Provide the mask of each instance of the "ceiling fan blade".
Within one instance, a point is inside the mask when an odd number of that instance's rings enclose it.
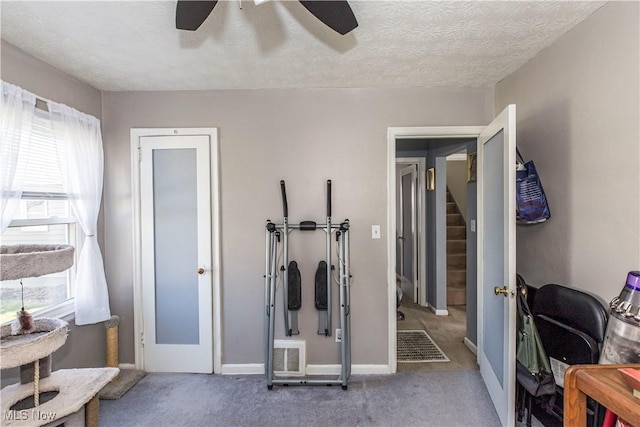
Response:
[[[339,0],[300,0],[300,3],[319,20],[332,29],[342,35],[347,34],[358,26],[357,20],[347,1]]]
[[[207,18],[217,3],[217,0],[202,1],[196,0],[178,0],[176,8],[176,29],[196,31]]]

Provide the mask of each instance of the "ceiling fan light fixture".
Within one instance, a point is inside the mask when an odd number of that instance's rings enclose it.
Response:
[[[347,0],[299,0],[302,5],[319,20],[332,29],[342,35],[347,34],[358,26],[356,18]]]
[[[356,18],[347,0],[299,0],[304,7],[319,20],[332,29],[342,35],[347,34],[358,26]],[[178,0],[176,7],[176,29],[193,31],[197,30],[208,17],[216,5],[219,0]],[[255,5],[260,5],[271,0],[254,0]]]
[[[176,29],[193,31],[197,30],[207,18],[219,0],[209,0],[205,1],[193,0],[178,0],[176,7]]]

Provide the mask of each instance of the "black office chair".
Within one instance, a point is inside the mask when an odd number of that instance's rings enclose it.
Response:
[[[602,303],[594,297],[578,290],[555,284],[542,285],[536,292],[533,309],[534,319],[546,352],[551,361],[552,369],[560,368],[562,373],[559,377],[563,379],[564,365],[585,364],[597,364],[604,339],[608,317],[607,311]],[[600,425],[604,416],[604,408],[591,399],[588,403],[588,425],[593,426]],[[562,420],[563,383],[556,381],[556,390],[555,403],[549,412],[557,419]]]

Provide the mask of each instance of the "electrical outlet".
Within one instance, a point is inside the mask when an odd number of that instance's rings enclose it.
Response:
[[[476,232],[476,220],[472,219],[470,222],[470,231],[472,232]]]
[[[335,332],[335,339],[337,343],[341,342],[342,340],[342,333],[341,329],[337,328]]]

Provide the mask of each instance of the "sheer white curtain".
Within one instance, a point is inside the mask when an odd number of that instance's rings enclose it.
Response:
[[[71,207],[85,234],[86,238],[78,260],[77,269],[75,303],[75,324],[80,325],[92,324],[110,319],[110,311],[107,286],[101,252],[97,240],[97,223],[102,193],[104,160],[100,122],[97,118],[80,112],[67,106],[50,102],[49,108],[53,125],[54,136],[58,144],[63,144],[66,158],[66,170],[62,172],[66,192],[69,196]]]
[[[10,223],[19,204],[22,193],[24,177],[31,134],[32,121],[35,114],[35,105],[36,99],[35,95],[16,86],[2,81],[2,98],[0,106],[1,133],[0,138],[0,232],[4,231]]]

